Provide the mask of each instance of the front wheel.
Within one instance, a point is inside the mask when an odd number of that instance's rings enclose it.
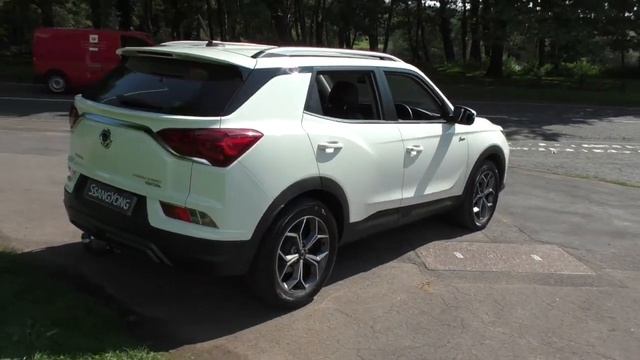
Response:
[[[498,201],[500,186],[500,176],[495,164],[491,161],[484,161],[471,175],[467,182],[463,197],[463,201],[454,212],[453,215],[457,223],[472,230],[477,231],[484,229],[490,221],[495,211]]]
[[[291,308],[300,307],[312,301],[314,297],[320,290],[330,275],[335,262],[337,252],[338,234],[336,220],[326,206],[320,202],[312,199],[302,199],[286,207],[263,239],[262,244],[248,278],[250,285],[258,295],[272,305]]]

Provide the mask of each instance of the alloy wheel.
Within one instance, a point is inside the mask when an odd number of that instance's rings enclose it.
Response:
[[[325,270],[329,257],[330,245],[329,232],[327,226],[320,218],[313,216],[305,216],[294,222],[285,233],[280,241],[276,263],[276,272],[279,283],[286,292],[292,295],[303,295],[315,287]]]
[[[497,194],[497,179],[494,171],[489,169],[480,173],[476,180],[475,184],[472,204],[474,220],[477,225],[482,225],[486,223],[493,213],[495,206]]]

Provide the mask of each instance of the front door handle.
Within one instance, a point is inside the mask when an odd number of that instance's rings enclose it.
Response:
[[[416,156],[424,150],[423,146],[419,145],[411,145],[406,147],[406,151],[411,157]]]
[[[338,141],[326,141],[328,142],[323,142],[318,144],[318,148],[320,151],[324,151],[326,153],[332,153],[337,152],[335,151],[343,148],[343,144]]]

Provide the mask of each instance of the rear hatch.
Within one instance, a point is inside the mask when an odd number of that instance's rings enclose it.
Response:
[[[75,104],[80,116],[72,131],[69,159],[70,168],[90,178],[141,195],[184,206],[189,192],[192,164],[201,160],[178,155],[163,142],[158,132],[164,129],[216,128],[220,126],[220,119],[234,94],[242,86],[245,70],[235,65],[150,56],[133,56],[124,58],[122,66],[108,76],[102,84],[93,91],[76,97]]]

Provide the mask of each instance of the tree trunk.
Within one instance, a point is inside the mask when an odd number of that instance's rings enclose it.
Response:
[[[241,2],[237,0],[225,0],[226,28],[226,33],[227,41],[239,41],[241,40],[238,34],[238,27],[240,23],[239,18],[239,14],[241,14],[240,4]]]
[[[215,34],[214,15],[214,11],[213,7],[212,0],[206,0],[206,17],[207,15],[208,40],[213,40],[214,32]]]
[[[102,8],[101,1],[99,0],[90,0],[89,2],[90,12],[90,16],[93,28],[99,29],[103,27],[102,18],[103,18],[102,13]]]
[[[133,7],[131,0],[116,0],[115,6],[119,19],[119,29],[122,30],[128,31],[132,29],[132,25]]]
[[[394,9],[397,0],[391,0],[389,4],[389,9],[387,13],[387,17],[385,25],[384,37],[383,46],[383,52],[387,52],[388,50],[389,42],[391,33],[391,29],[394,11]]]
[[[461,61],[466,64],[467,56],[467,47],[468,27],[467,4],[467,0],[461,0],[462,10],[462,16],[460,24],[461,30]]]
[[[491,51],[491,24],[491,16],[492,10],[491,5],[489,0],[482,0],[481,14],[482,34],[482,40],[485,59],[486,58],[490,57]]]
[[[431,64],[431,58],[429,45],[425,35],[425,27],[423,23],[421,23],[419,28],[420,32],[420,39],[422,47],[423,57],[425,65],[426,64]]]
[[[308,39],[307,38],[307,30],[305,13],[304,8],[304,0],[295,0],[295,10],[297,22],[298,41],[302,43],[307,43]]]
[[[171,9],[172,15],[170,32],[171,30],[171,36],[173,40],[182,40],[182,34],[181,27],[183,19],[182,18],[182,14],[180,10],[179,3],[180,5],[180,0],[171,0]]]
[[[47,27],[51,27],[55,26],[54,22],[53,9],[53,5],[52,0],[41,0],[35,4],[40,9],[41,15],[41,25]]]
[[[505,20],[498,16],[497,15],[492,23],[492,35],[490,61],[486,76],[494,78],[501,78],[503,75],[503,61],[506,38],[506,34],[507,24]]]
[[[226,5],[224,0],[216,0],[218,19],[220,34],[220,41],[227,41],[227,16]]]
[[[153,16],[153,8],[152,4],[153,0],[143,0],[142,5],[141,26],[143,31],[149,33],[153,33],[153,24],[152,20]],[[207,0],[208,3],[211,0]]]
[[[371,28],[370,29],[368,34],[369,44],[369,49],[372,51],[378,51],[379,46],[378,31],[377,26],[373,25],[369,25],[373,27]]]
[[[314,7],[314,19],[315,41],[315,45],[319,46],[323,45],[324,41],[324,33],[325,25],[324,25],[326,10],[326,0],[316,0]],[[344,37],[344,32],[342,36]]]
[[[469,57],[472,62],[476,64],[481,64],[482,60],[481,45],[480,22],[480,0],[471,0],[470,5],[470,9],[471,23],[470,27],[471,33],[471,39],[470,52]]]
[[[541,37],[537,39],[538,50],[538,68],[540,68],[544,66],[546,62],[546,39]]]
[[[452,31],[451,20],[448,14],[448,8],[449,0],[439,0],[439,4],[440,4],[438,12],[440,19],[439,27],[443,43],[443,47],[445,58],[447,63],[455,63],[455,57],[454,46],[452,38]]]

